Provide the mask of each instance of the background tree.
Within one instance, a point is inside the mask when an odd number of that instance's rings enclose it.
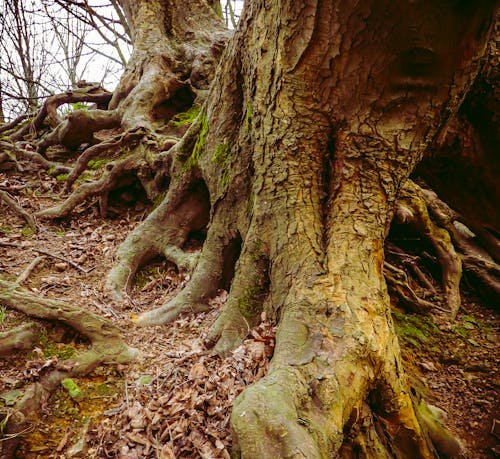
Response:
[[[167,193],[159,206],[130,235],[117,253],[117,263],[107,279],[107,288],[117,299],[124,295],[137,268],[159,253],[192,274],[188,283],[172,301],[137,318],[139,326],[170,322],[186,310],[206,311],[208,301],[221,287],[229,290],[228,299],[208,338],[218,353],[234,348],[264,314],[278,325],[275,351],[269,374],[239,397],[232,416],[236,453],[243,457],[414,457],[457,456],[460,444],[425,412],[425,404],[414,402],[403,370],[384,273],[391,288],[408,307],[454,317],[460,305],[459,284],[462,266],[452,242],[465,242],[451,226],[457,217],[434,195],[407,178],[458,109],[477,72],[496,10],[493,2],[415,2],[402,5],[391,2],[269,2],[254,1],[247,4],[238,29],[229,42],[217,73],[215,68],[229,35],[216,8],[196,0],[186,2],[121,0],[134,48],[126,70],[107,107],[73,112],[37,143],[41,155],[60,143],[68,149],[84,148],[67,179],[67,192],[92,158],[125,149],[127,153],[108,165],[100,180],[76,188],[61,205],[38,212],[39,219],[67,217],[79,202],[98,195],[102,215],[106,214],[109,193],[122,175],[134,173],[150,199]],[[418,297],[395,266],[384,260],[384,245],[394,213],[398,222],[409,222],[433,244],[443,269],[443,304],[435,304]],[[182,250],[191,233],[205,229],[207,234],[199,255]],[[499,271],[491,259],[474,265],[479,277],[491,280]],[[109,127],[121,130],[118,136],[100,143],[93,134]],[[71,95],[89,101],[107,94],[83,92]],[[200,111],[187,131],[180,122]],[[15,295],[15,284],[3,298]],[[467,249],[476,250],[476,243],[468,241]]]

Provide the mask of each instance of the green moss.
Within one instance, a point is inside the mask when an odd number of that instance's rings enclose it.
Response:
[[[56,166],[50,166],[48,170],[47,168],[47,173],[48,175],[52,175],[54,172],[56,168],[54,167]]]
[[[208,119],[204,113],[200,118],[198,122],[200,125],[200,130],[196,142],[194,146],[191,155],[187,159],[183,165],[182,168],[183,171],[187,171],[198,164],[199,159],[200,159],[205,147],[205,144],[209,129]]]
[[[174,127],[178,127],[190,124],[196,119],[200,112],[200,107],[197,105],[193,105],[186,111],[178,114],[173,117],[171,121]]]
[[[68,360],[72,358],[76,355],[76,349],[69,345],[58,343],[46,343],[43,350],[44,357],[49,358],[55,356],[62,360]]]
[[[155,199],[153,203],[153,210],[157,208],[163,201],[166,195],[166,192],[162,193],[160,193]]]
[[[67,180],[68,174],[60,174],[56,176],[56,180],[59,182],[62,182]]]
[[[95,392],[99,395],[97,396],[105,397],[109,397],[114,395],[118,392],[117,389],[111,386],[106,383],[100,383],[95,386]]]
[[[157,266],[146,266],[137,273],[135,277],[135,286],[139,289],[141,289],[154,278],[161,276],[160,268]]]
[[[213,162],[221,166],[223,170],[222,174],[221,183],[224,188],[229,184],[230,174],[231,150],[231,144],[227,140],[223,143],[216,146],[212,159],[212,163]]]
[[[230,143],[226,141],[222,144],[217,145],[212,158],[212,162],[213,162],[222,166],[227,166],[230,161],[230,155],[231,147]]]
[[[5,233],[3,234],[9,235],[13,230],[13,228],[11,226],[7,225],[0,225],[0,232]]]
[[[35,230],[29,227],[24,227],[22,231],[22,236],[28,238],[32,236],[35,232]]]
[[[71,398],[75,400],[76,401],[82,401],[85,396],[84,392],[83,392],[73,379],[69,378],[66,378],[61,381],[62,386],[67,390]]]
[[[395,311],[393,314],[396,322],[396,331],[399,337],[408,342],[416,347],[423,344],[432,344],[436,336],[441,333],[438,328],[434,323],[431,318],[418,315],[408,314],[403,314]]]
[[[251,125],[252,107],[252,103],[250,102],[248,102],[246,106],[245,116],[244,121],[246,132],[248,135],[251,131]]]
[[[91,159],[87,164],[87,166],[89,169],[96,170],[100,169],[110,162],[110,160],[108,159]]]
[[[261,293],[261,289],[257,286],[254,286],[247,289],[244,293],[238,300],[238,304],[239,310],[244,317],[248,319],[253,319],[256,315],[260,313],[260,302],[254,300]]]
[[[0,306],[0,325],[1,327],[4,323],[6,318],[7,312],[7,308],[4,306]]]

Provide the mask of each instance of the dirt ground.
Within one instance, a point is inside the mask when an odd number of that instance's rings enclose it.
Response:
[[[212,309],[208,313],[184,316],[171,325],[141,329],[133,324],[134,315],[160,305],[179,291],[187,279],[166,262],[158,260],[141,271],[128,298],[121,302],[111,301],[103,291],[104,278],[111,267],[118,246],[130,231],[147,215],[149,205],[130,199],[131,189],[118,191],[109,206],[117,211],[102,219],[95,202],[78,208],[71,218],[56,222],[39,222],[38,231],[33,233],[21,218],[0,201],[0,276],[13,281],[38,255],[44,258],[21,285],[42,297],[62,299],[108,318],[120,328],[127,343],[140,351],[140,357],[130,364],[103,366],[76,382],[85,395],[76,402],[63,387],[58,389],[22,437],[18,458],[63,458],[74,457],[97,458],[228,458],[231,441],[229,418],[233,400],[244,388],[264,375],[273,350],[275,329],[265,320],[239,348],[224,358],[212,356],[204,346],[204,337],[225,299],[225,291],[212,301]],[[408,372],[413,382],[432,405],[444,411],[447,426],[463,441],[468,459],[494,458],[500,455],[500,444],[498,317],[494,305],[482,306],[464,282],[464,304],[455,324],[436,324],[431,319],[394,312]],[[0,394],[10,393],[47,371],[53,361],[66,359],[85,348],[86,343],[72,331],[60,325],[40,322],[43,326],[36,348],[0,359]],[[59,200],[64,177],[53,178],[29,173],[0,172],[0,189],[7,191],[30,213],[47,207]],[[0,333],[24,321],[26,317],[0,305]],[[0,406],[9,404],[8,397],[0,396]]]

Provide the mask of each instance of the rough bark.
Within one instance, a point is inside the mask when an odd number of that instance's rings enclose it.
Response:
[[[259,319],[262,310],[279,322],[275,351],[269,374],[256,385],[246,390],[236,402],[231,420],[240,457],[334,457],[360,449],[368,457],[433,457],[439,444],[432,445],[424,431],[432,427],[417,418],[403,372],[383,274],[383,246],[399,190],[447,119],[456,111],[475,74],[491,21],[492,7],[485,1],[476,9],[421,2],[408,6],[369,2],[283,2],[272,8],[259,1],[249,3],[199,121],[202,142],[188,158],[177,155],[185,169],[195,169],[203,178],[210,194],[211,217],[206,241],[191,280],[179,297],[157,310],[143,314],[137,321],[144,325],[171,321],[177,314],[207,300],[207,289],[199,286],[213,284],[215,272],[222,279],[224,255],[234,239],[242,242],[227,303],[209,338],[219,353],[232,348]],[[348,432],[355,432],[352,442],[358,446],[341,447]],[[456,314],[456,296],[450,306]],[[445,282],[456,294],[456,285]]]

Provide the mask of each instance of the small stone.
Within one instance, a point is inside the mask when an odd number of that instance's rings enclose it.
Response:
[[[434,363],[430,361],[422,361],[421,363],[420,361],[420,366],[424,369],[428,371],[437,371],[437,369]]]
[[[59,262],[54,264],[55,269],[59,272],[64,272],[68,267],[68,263],[64,262]]]

